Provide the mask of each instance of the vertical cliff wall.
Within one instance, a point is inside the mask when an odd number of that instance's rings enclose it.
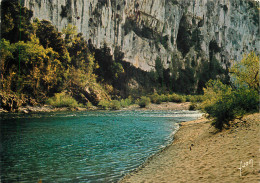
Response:
[[[230,60],[241,60],[243,54],[252,51],[259,51],[259,5],[257,1],[247,0],[24,0],[24,5],[34,11],[34,17],[49,20],[61,30],[70,23],[76,25],[79,31],[97,47],[101,47],[105,42],[113,51],[117,46],[124,52],[126,61],[143,70],[149,71],[154,69],[156,58],[160,58],[164,67],[172,70],[176,81],[181,77],[180,70],[187,72],[187,68],[193,68],[193,73],[189,72],[192,77],[197,78],[193,82],[195,87],[203,76],[203,65],[208,63],[209,71],[214,65],[215,60],[224,68],[230,67]]]

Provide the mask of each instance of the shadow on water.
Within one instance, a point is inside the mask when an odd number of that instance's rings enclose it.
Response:
[[[92,111],[90,112],[68,112],[36,114],[7,114],[1,115],[0,121],[1,125],[1,180],[4,182],[38,182],[40,179],[43,182],[114,182],[120,179],[124,175],[141,165],[146,159],[164,147],[171,142],[173,138],[172,133],[178,126],[178,122],[194,120],[200,116],[199,112],[182,111]]]

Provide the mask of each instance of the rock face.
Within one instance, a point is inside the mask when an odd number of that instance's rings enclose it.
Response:
[[[192,64],[192,67],[200,67],[204,60],[209,60],[214,57],[224,68],[229,66],[229,60],[241,60],[244,53],[259,50],[259,11],[257,7],[257,1],[247,0],[52,0],[24,0],[24,5],[34,11],[34,17],[49,20],[58,27],[60,31],[70,23],[76,25],[79,31],[97,47],[101,47],[105,43],[114,51],[118,46],[125,55],[125,61],[129,62],[141,69],[147,71],[154,69],[156,58],[160,58],[165,68],[177,68],[176,72],[178,76],[178,68],[184,69]]]

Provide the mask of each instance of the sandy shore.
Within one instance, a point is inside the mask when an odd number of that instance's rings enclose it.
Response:
[[[190,104],[192,103],[188,102],[180,103],[168,102],[164,102],[160,104],[154,104],[152,103],[147,106],[144,108],[140,108],[139,105],[135,104],[130,106],[129,107],[124,109],[125,110],[189,110]]]
[[[175,139],[172,145],[168,146],[165,150],[149,159],[142,167],[128,175],[122,180],[119,182],[126,183],[151,183],[169,183],[204,182],[237,183],[241,182],[260,183],[260,133],[259,135],[260,129],[260,115],[258,112],[257,114],[249,115],[240,120],[236,120],[229,129],[218,132],[210,125],[210,121],[203,119],[182,123],[180,129],[175,135]]]
[[[190,104],[191,104],[190,102],[180,103],[166,102],[164,102],[160,104],[149,104],[146,108],[146,109],[151,110],[189,110]]]

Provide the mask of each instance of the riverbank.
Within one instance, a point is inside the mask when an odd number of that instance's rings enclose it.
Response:
[[[259,160],[259,134],[259,125],[260,113],[248,115],[239,120],[235,120],[232,124],[230,129],[223,130],[222,132],[217,132],[215,128],[210,125],[210,121],[206,119],[201,119],[194,121],[181,123],[179,131],[175,135],[175,141],[163,151],[150,158],[144,165],[134,172],[126,176],[120,181],[121,183],[156,182],[160,183],[189,182],[259,182],[259,176],[260,167]]]
[[[41,106],[27,106],[19,107],[15,112],[21,113],[25,113],[25,114],[29,113],[48,112],[68,111],[85,111],[89,110],[93,111],[94,110],[99,110],[99,108],[95,106],[93,106],[89,108],[80,107],[70,108],[66,107],[58,108],[53,106],[47,105],[43,105]],[[145,108],[140,108],[139,105],[135,104],[131,105],[126,108],[121,109],[124,110],[189,110],[190,104],[190,102],[180,103],[168,102],[164,102],[160,104],[150,104]],[[7,113],[10,112],[3,109],[0,108],[0,113]]]

